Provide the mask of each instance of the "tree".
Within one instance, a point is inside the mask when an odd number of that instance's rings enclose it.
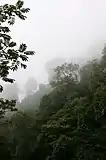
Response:
[[[52,90],[51,86],[47,84],[39,84],[39,88],[35,93],[28,95],[26,95],[28,96],[24,98],[18,106],[18,109],[19,107],[21,111],[22,110],[28,114],[29,116],[29,113],[32,117],[34,115],[35,118],[36,112],[38,110],[40,103],[41,100],[44,95],[50,93]],[[31,89],[35,90],[33,89],[37,86],[32,86],[35,87]]]
[[[23,44],[17,45],[17,43],[12,40],[12,38],[9,33],[10,33],[10,29],[9,26],[14,24],[17,16],[19,18],[22,20],[25,20],[26,18],[26,13],[31,9],[27,8],[23,8],[24,2],[19,0],[15,5],[11,5],[7,4],[0,6],[0,77],[2,81],[13,83],[15,80],[9,77],[8,76],[10,71],[17,71],[18,68],[21,67],[25,69],[27,67],[25,63],[24,62],[28,61],[28,59],[29,55],[33,55],[34,53],[34,51],[27,51],[27,47],[26,44]],[[6,110],[11,109],[9,110],[14,110],[14,107],[16,102],[14,100],[8,101],[10,100],[6,100],[0,99],[0,115],[2,116],[5,112]],[[0,86],[0,90],[2,93],[3,89],[2,85],[0,85]]]
[[[10,124],[2,124],[0,133],[4,133],[8,139],[8,144],[6,139],[4,140],[5,144],[1,149],[1,152],[7,154],[10,159],[11,159],[10,153],[13,157],[11,158],[30,160],[36,159],[37,160],[64,160],[68,159],[75,160],[106,160],[106,77],[106,67],[104,64],[105,60],[103,59],[106,57],[102,57],[101,60],[93,60],[89,62],[83,66],[79,69],[78,65],[70,64],[64,64],[56,68],[55,72],[55,78],[53,78],[54,85],[50,93],[49,91],[48,85],[40,84],[39,89],[35,94],[29,96],[25,98],[26,104],[30,111],[31,103],[32,103],[34,108],[38,104],[37,112],[35,111],[35,117],[30,117],[34,112],[26,115],[21,112],[16,112],[11,118]],[[8,147],[10,152],[8,152]],[[104,61],[102,64],[102,60]]]
[[[45,66],[45,68],[48,74],[48,80],[51,81],[55,73],[54,70],[57,66],[64,64],[66,60],[63,58],[57,58],[53,59],[47,62]]]
[[[78,83],[79,71],[79,65],[70,63],[68,64],[69,63],[65,63],[60,66],[58,66],[54,69],[55,73],[50,83],[53,87],[64,85],[66,85],[70,83],[71,84]]]
[[[106,144],[105,146],[106,138],[105,136],[106,132],[106,99],[106,72],[105,59],[104,54],[100,60],[93,60],[89,62],[85,65],[79,70],[73,70],[73,64],[72,68],[66,67],[70,64],[67,64],[60,66],[55,69],[55,74],[52,80],[53,91],[49,94],[44,96],[41,101],[38,114],[36,117],[37,121],[36,126],[39,126],[39,139],[37,143],[37,147],[35,149],[35,159],[58,160],[63,160],[67,159],[76,160],[74,159],[83,160],[81,159],[90,160],[97,160],[95,159],[106,160]]]

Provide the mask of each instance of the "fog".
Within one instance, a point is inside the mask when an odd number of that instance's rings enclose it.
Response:
[[[34,76],[38,83],[47,82],[47,75],[45,67],[46,62],[55,58],[62,58],[71,59],[75,58],[80,59],[85,59],[90,57],[94,57],[100,54],[102,48],[105,42],[106,38],[106,0],[29,0],[24,0],[25,6],[30,8],[32,10],[27,14],[28,18],[24,21],[17,20],[15,24],[12,28],[12,36],[14,40],[18,43],[22,42],[27,44],[28,48],[35,51],[37,53],[32,57],[31,57],[28,63],[28,66],[26,70],[20,70],[12,74],[16,81],[20,86],[23,86],[29,77]],[[14,0],[0,0],[1,4],[9,3],[9,4],[17,2]]]

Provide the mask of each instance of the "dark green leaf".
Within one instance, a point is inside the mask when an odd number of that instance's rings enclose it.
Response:
[[[13,47],[17,45],[16,44],[15,42],[11,42],[9,45],[9,47]]]
[[[28,67],[26,65],[21,63],[21,68],[27,69],[26,68]]]
[[[19,52],[24,52],[26,49],[27,48],[26,44],[21,44],[19,48]]]
[[[16,5],[18,9],[22,8],[22,7],[24,4],[24,2],[19,0],[16,4]]]
[[[28,57],[25,55],[20,55],[20,58],[24,61],[28,61]]]
[[[35,52],[33,51],[27,51],[25,52],[24,53],[24,54],[29,55],[34,55]]]
[[[30,11],[30,9],[28,8],[23,8],[20,10],[22,13],[26,13]]]
[[[16,80],[10,78],[4,77],[2,79],[3,81],[12,83]]]

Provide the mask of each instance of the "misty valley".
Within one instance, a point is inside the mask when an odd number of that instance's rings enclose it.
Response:
[[[26,28],[28,24],[34,24],[34,21],[39,20],[39,31],[44,35],[42,27],[46,24],[48,25],[48,32],[52,23],[48,23],[52,19],[55,14],[53,8],[59,5],[61,12],[56,12],[57,15],[63,14],[62,13],[61,9],[64,10],[64,14],[71,15],[73,16],[74,11],[68,12],[68,7],[67,3],[70,4],[70,1],[61,0],[50,2],[47,0],[41,2],[46,7],[44,14],[37,11],[40,18],[36,19],[32,22],[31,17],[33,16],[29,14],[30,8],[25,8],[24,7],[24,2],[20,0],[14,5],[7,0],[7,3],[2,5],[5,1],[2,1],[0,7],[0,160],[106,160],[106,47],[105,43],[99,44],[97,46],[90,50],[85,47],[84,52],[89,54],[81,57],[79,52],[76,53],[77,57],[71,56],[75,50],[71,53],[70,51],[68,56],[62,56],[63,51],[60,55],[49,58],[46,50],[42,51],[42,58],[36,55],[41,51],[37,48],[36,52],[33,50],[34,46],[40,46],[36,43],[33,45],[33,36],[37,30],[37,28],[32,32],[24,28],[24,30],[17,28],[13,34],[12,30],[16,24],[23,25],[25,23]],[[57,48],[55,48],[54,37],[50,38],[47,33],[44,43],[45,47],[48,43],[48,50],[53,47],[57,51],[53,53],[59,53],[59,42],[56,41]],[[17,38],[18,31],[26,34],[26,42],[30,42],[30,38],[27,34],[32,34],[32,42],[27,45]],[[88,0],[84,1],[80,0],[82,4],[89,8]],[[61,48],[64,50],[61,35],[63,34],[60,27],[61,34],[60,35]],[[67,15],[63,21],[63,29],[65,26],[66,20],[68,20]],[[34,6],[35,2],[26,0],[30,7],[30,3]],[[66,48],[67,50],[69,41],[67,35],[67,40],[63,41],[67,43]],[[55,41],[57,38],[56,29],[54,24],[55,36]],[[43,9],[41,5],[37,2],[39,10]],[[30,22],[27,21],[27,13],[30,17]],[[69,32],[67,27],[65,30],[65,35]],[[75,48],[79,47],[77,43],[75,47],[71,42],[70,49],[72,44]],[[40,34],[36,33],[36,37],[39,39]],[[38,68],[34,65],[38,60]],[[44,49],[42,43],[39,48]],[[74,1],[71,1],[72,4],[75,7]],[[58,23],[57,19],[55,15],[56,23]],[[20,39],[24,40],[23,35]],[[51,15],[49,20],[49,11]],[[77,16],[77,14],[75,14],[74,20]],[[84,18],[84,24],[87,22]],[[83,14],[87,12],[83,10]],[[80,16],[82,16],[82,12],[80,12]],[[48,36],[50,40],[46,40]],[[84,47],[84,39],[83,43],[82,47]],[[51,47],[50,41],[53,43]],[[66,50],[66,55],[68,54],[68,51]],[[70,16],[70,21],[73,21]],[[79,30],[76,36],[78,37]],[[104,1],[105,7],[106,9],[106,4]],[[40,24],[42,20],[43,25]],[[34,56],[37,60],[35,62]],[[81,8],[80,3],[76,0],[79,4]],[[99,6],[98,3],[94,4]],[[17,42],[14,41],[15,37]],[[96,38],[96,32],[94,36]],[[83,30],[82,35],[84,36]],[[66,6],[67,12],[65,9]]]

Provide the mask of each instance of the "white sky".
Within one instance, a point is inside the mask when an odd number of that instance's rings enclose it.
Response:
[[[27,44],[30,49],[36,51],[36,55],[30,59],[27,70],[18,71],[18,72],[14,74],[16,80],[22,84],[26,81],[29,76],[34,76],[37,80],[41,82],[45,81],[47,77],[45,73],[44,67],[44,63],[49,60],[55,57],[86,57],[91,46],[99,43],[104,43],[106,39],[106,0],[25,0],[25,6],[30,8],[31,10],[26,21],[18,20],[12,30],[12,34],[17,43],[21,43],[22,42]],[[1,4],[9,3],[9,4],[17,2],[14,0],[0,0]],[[92,57],[92,52],[91,55]]]

